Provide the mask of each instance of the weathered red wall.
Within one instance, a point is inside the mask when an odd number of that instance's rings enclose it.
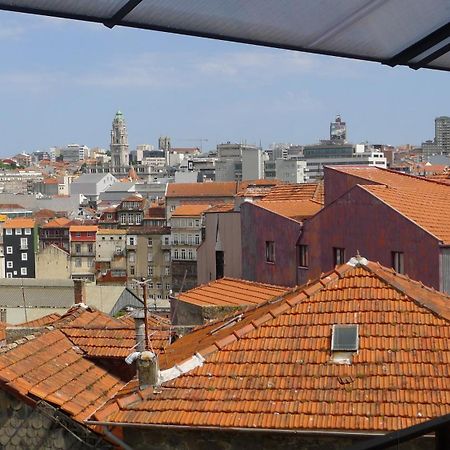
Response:
[[[299,243],[308,245],[310,258],[309,271],[299,269],[299,283],[319,276],[321,272],[325,272],[333,269],[333,247],[345,248],[347,261],[359,251],[361,255],[372,261],[377,261],[389,268],[392,264],[392,251],[404,252],[404,264],[405,272],[413,279],[422,281],[426,285],[439,289],[439,247],[437,239],[366,191],[361,186],[356,186],[319,212],[315,217],[306,222]]]
[[[242,267],[243,279],[285,286],[296,286],[296,268],[297,262],[296,245],[301,229],[300,223],[257,206],[249,202],[245,202],[241,207],[242,256]],[[275,263],[266,263],[265,252],[265,241],[275,241]]]

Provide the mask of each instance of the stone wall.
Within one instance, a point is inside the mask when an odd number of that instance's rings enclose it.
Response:
[[[124,427],[124,441],[135,450],[145,450],[149,449],[168,450],[269,450],[277,449],[290,450],[344,450],[355,443],[371,438],[366,436],[324,435],[317,434],[244,431],[186,430],[173,428],[159,429],[125,428]],[[393,446],[391,450],[434,450],[434,438],[421,438],[402,444]]]
[[[4,391],[0,391],[0,448],[7,450],[55,450],[60,449],[81,450],[89,448],[86,443],[79,440],[70,432],[60,425],[53,419],[45,414],[41,410],[32,407]],[[104,444],[102,440],[100,444],[97,448],[102,449],[112,448],[108,444]]]

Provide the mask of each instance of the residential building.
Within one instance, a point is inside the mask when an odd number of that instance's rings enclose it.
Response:
[[[386,266],[394,267],[398,271],[444,292],[450,292],[450,215],[450,186],[441,182],[399,173],[384,169],[363,167],[327,167],[325,175],[325,207],[317,214],[305,223],[298,241],[298,251],[307,249],[309,256],[308,263],[298,267],[298,284],[317,276],[322,271],[330,270],[353,254],[359,252]]]
[[[6,221],[3,226],[3,241],[5,268],[5,278],[35,278],[35,255],[37,243],[36,223],[34,219],[30,218],[16,218]]]
[[[39,252],[36,253],[35,258],[36,271],[35,276],[36,279],[71,279],[71,272],[72,266],[70,253],[66,250],[54,244],[48,244],[44,247],[40,247]]]
[[[118,226],[122,228],[126,228],[130,226],[139,226],[142,224],[144,217],[144,212],[146,201],[145,199],[138,195],[134,195],[126,197],[122,200],[117,208],[116,208],[118,220]]]
[[[303,160],[297,159],[276,159],[275,162],[275,177],[277,180],[289,183],[305,183],[308,179],[307,166],[307,162]]]
[[[98,229],[97,225],[71,225],[69,229],[71,247],[70,251],[71,257],[71,271],[73,279],[79,279],[91,281],[94,281],[95,277],[96,236],[97,230]]]
[[[125,284],[127,279],[126,235],[127,237],[127,229],[113,229],[109,228],[105,229],[99,228],[96,234],[96,247],[95,266],[97,274],[97,282],[112,284],[116,283]]]
[[[241,223],[239,207],[235,208],[235,203],[225,203],[225,204],[213,206],[204,212],[204,227],[205,231],[203,240],[197,249],[197,274],[198,284],[202,284],[225,277],[238,278],[242,278],[242,257],[241,234]]]
[[[231,278],[225,277],[218,280],[204,284],[185,292],[178,294],[171,299],[171,316],[173,325],[188,327],[192,327],[206,324],[211,321],[222,319],[232,314],[264,303],[286,293],[289,289],[278,286],[269,285]]]
[[[193,288],[198,285],[197,274],[197,248],[202,243],[203,229],[203,213],[211,206],[208,204],[187,204],[178,206],[172,213],[170,221],[171,233],[171,261],[172,289],[176,292],[188,290]]]
[[[435,119],[435,141],[437,145],[442,151],[442,153],[450,153],[450,116],[440,116]]]
[[[58,247],[65,251],[65,252],[70,253],[70,235],[69,230],[72,220],[65,217],[61,217],[53,219],[39,227],[39,238],[40,250],[42,250],[48,246],[53,245]]]
[[[179,339],[165,349],[164,357],[153,359],[159,363],[158,382],[142,376],[131,382],[109,402],[94,412],[89,424],[120,427],[121,439],[126,445],[137,450],[148,448],[148,442],[157,447],[172,449],[207,447],[237,449],[312,448],[342,449],[379,435],[421,424],[449,413],[450,407],[448,388],[450,316],[448,297],[389,269],[359,256],[318,278],[258,305],[197,329]],[[404,449],[445,448],[448,441],[448,428],[436,426],[436,436],[425,436],[407,444]],[[391,442],[397,445],[398,441],[394,435]]]
[[[247,185],[244,183],[240,184],[236,182],[233,181],[229,182],[215,182],[193,183],[168,183],[165,194],[166,202],[166,216],[169,221],[172,213],[178,205],[193,203],[196,204],[208,204],[212,205],[229,202],[232,202],[236,193]]]
[[[298,257],[296,244],[306,221],[319,212],[323,207],[322,203],[312,199],[300,200],[275,200],[268,195],[262,200],[254,203],[246,202],[241,205],[242,275],[244,279],[286,286],[297,286],[296,271]]]
[[[82,174],[70,184],[70,191],[71,195],[84,195],[88,200],[94,204],[98,201],[100,194],[108,189],[112,185],[118,181],[111,173],[90,173],[86,174]]]

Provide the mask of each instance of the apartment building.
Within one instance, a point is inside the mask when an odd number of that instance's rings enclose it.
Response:
[[[3,228],[3,241],[5,268],[5,278],[35,278],[35,254],[37,241],[36,224],[35,220],[30,218],[14,218],[5,222]]]
[[[98,229],[97,225],[71,225],[69,229],[71,246],[70,250],[71,256],[71,271],[73,279],[84,279],[90,281],[94,281],[95,277],[96,236],[97,230]]]

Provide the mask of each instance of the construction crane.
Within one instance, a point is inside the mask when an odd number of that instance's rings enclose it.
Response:
[[[173,138],[174,141],[190,141],[199,142],[200,144],[200,148],[202,154],[203,152],[203,142],[208,142],[208,139],[206,138]]]

